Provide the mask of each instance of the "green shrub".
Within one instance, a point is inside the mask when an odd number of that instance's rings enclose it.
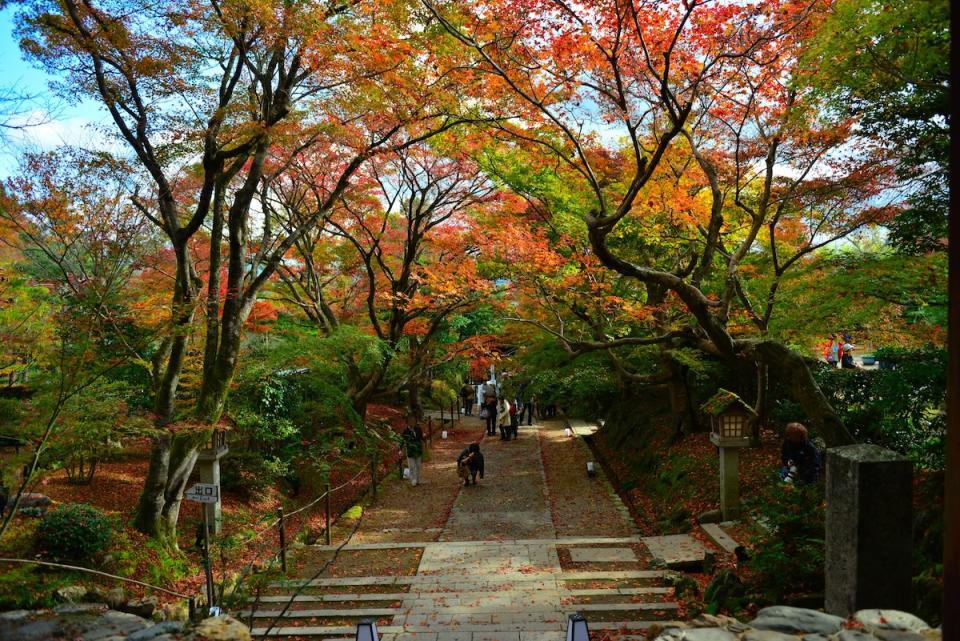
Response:
[[[71,504],[58,507],[48,512],[36,529],[37,540],[42,551],[55,558],[76,561],[87,561],[105,549],[110,541],[113,529],[110,519],[102,514],[94,507],[84,504]]]
[[[748,581],[748,589],[753,592],[756,603],[782,603],[787,596],[822,592],[824,584],[824,546],[825,524],[823,489],[820,485],[796,485],[775,481],[747,503],[762,532],[752,540],[752,557],[747,564],[751,572]]]

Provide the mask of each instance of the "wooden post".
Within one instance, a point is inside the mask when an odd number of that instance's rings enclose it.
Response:
[[[325,509],[326,511],[326,527],[325,529],[326,545],[331,545],[331,530],[332,526],[331,515],[331,490],[329,482],[326,485]]]
[[[284,573],[287,571],[286,554],[286,544],[284,516],[284,511],[281,506],[278,510],[279,523],[278,526],[280,546],[280,550],[281,568]]]
[[[960,639],[960,253],[956,249],[960,240],[960,216],[955,215],[958,202],[957,189],[951,191],[951,203],[954,214],[949,217],[949,242],[954,249],[949,252],[949,282],[948,343],[947,419],[944,516],[943,557],[943,584],[942,623],[943,639]],[[957,151],[955,147],[952,151],[955,162]]]
[[[374,503],[377,499],[377,472],[376,457],[376,453],[372,454],[371,467],[372,483],[373,499]]]

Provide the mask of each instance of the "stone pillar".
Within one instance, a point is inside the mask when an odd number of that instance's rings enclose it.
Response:
[[[220,486],[220,473],[219,458],[215,456],[205,456],[201,455],[198,459],[196,466],[201,483],[212,484]],[[208,522],[211,524],[211,532],[218,535],[221,531],[222,521],[221,501],[219,495],[216,503],[208,503],[202,504],[207,513]]]
[[[872,608],[912,610],[911,593],[912,559],[912,463],[903,456],[875,445],[859,444],[834,448],[827,451],[826,472],[826,508],[825,609],[829,613],[845,617],[858,610]]]
[[[736,519],[739,515],[740,507],[738,462],[739,458],[739,447],[719,447],[720,508],[724,521]]]

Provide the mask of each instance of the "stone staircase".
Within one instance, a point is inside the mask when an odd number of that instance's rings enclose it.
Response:
[[[602,560],[604,554],[618,556],[613,551],[633,551],[623,545],[644,541],[638,537],[592,538],[492,542],[488,541],[427,543],[416,576],[366,576],[287,581],[270,585],[269,594],[260,597],[253,614],[252,635],[287,638],[313,638],[335,641],[353,639],[357,622],[362,619],[376,620],[382,641],[563,641],[567,616],[575,611],[585,615],[592,631],[617,630],[629,641],[631,635],[639,639],[653,622],[676,619],[673,595],[665,570],[563,570],[557,554],[558,547],[588,551],[582,554]],[[293,598],[290,609],[281,616],[281,610]],[[237,613],[246,620],[249,610]],[[303,590],[295,597],[290,596],[301,586]]]

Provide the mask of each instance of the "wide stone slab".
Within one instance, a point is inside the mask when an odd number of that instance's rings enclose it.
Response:
[[[630,548],[621,548],[576,548],[570,549],[571,561],[577,563],[636,562],[637,558],[635,552]]]
[[[703,562],[705,555],[705,548],[701,542],[685,534],[654,537],[644,537],[643,541],[647,546],[653,557],[660,559],[670,568],[685,569],[699,567]]]

